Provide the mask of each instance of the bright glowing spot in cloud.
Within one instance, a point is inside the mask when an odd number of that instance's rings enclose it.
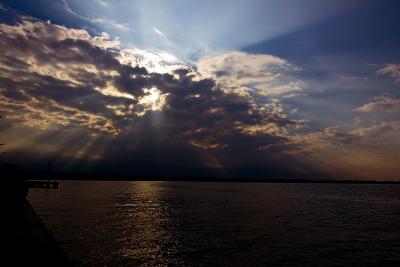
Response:
[[[148,110],[157,111],[161,111],[164,106],[165,106],[166,102],[166,98],[169,94],[162,94],[162,92],[158,89],[154,87],[150,88],[151,89],[144,88],[143,91],[146,95],[140,98],[139,99],[138,103],[144,107],[144,111],[143,112],[138,114],[139,116],[143,116]]]

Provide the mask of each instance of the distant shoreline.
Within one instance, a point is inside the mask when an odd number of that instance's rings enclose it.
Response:
[[[134,177],[114,175],[66,175],[61,175],[57,174],[49,175],[27,175],[26,180],[49,180],[72,181],[137,181],[182,182],[204,182],[247,183],[281,183],[304,184],[400,184],[400,181],[391,181],[361,180],[333,180],[325,179],[327,180],[303,179],[285,179],[251,178],[218,178],[196,177],[189,177],[185,178],[177,177],[172,177],[168,178],[164,177]]]

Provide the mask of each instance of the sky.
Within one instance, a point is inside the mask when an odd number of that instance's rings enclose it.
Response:
[[[390,0],[300,0],[296,1],[268,0],[209,1],[179,0],[116,0],[51,0],[23,1],[0,1],[0,141],[5,161],[14,163],[27,170],[45,170],[50,160],[55,171],[120,174],[142,177],[232,177],[249,178],[399,180],[400,166],[400,30],[400,1]]]

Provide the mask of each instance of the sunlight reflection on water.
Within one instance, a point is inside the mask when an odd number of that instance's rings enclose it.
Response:
[[[31,191],[29,197],[33,205],[70,257],[77,265],[140,266],[202,265],[255,266],[263,265],[282,266],[326,266],[343,265],[368,266],[400,264],[400,186],[385,185],[270,184],[170,182],[62,182],[58,191]]]

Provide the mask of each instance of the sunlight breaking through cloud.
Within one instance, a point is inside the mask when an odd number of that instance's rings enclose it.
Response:
[[[356,83],[360,88],[373,79],[337,79],[326,87],[321,86],[320,77],[359,77],[354,75],[333,74],[321,72],[310,75],[309,70],[294,64],[292,60],[266,53],[253,53],[236,50],[217,53],[197,54],[193,62],[183,61],[177,56],[161,49],[127,46],[119,39],[105,32],[92,33],[89,29],[75,29],[19,15],[15,24],[0,23],[0,111],[6,124],[21,135],[15,138],[8,133],[9,142],[21,151],[26,145],[32,153],[39,153],[33,144],[46,144],[47,148],[40,155],[56,155],[61,146],[64,151],[60,156],[71,164],[77,160],[120,162],[143,164],[154,158],[162,165],[166,161],[170,164],[184,160],[224,171],[246,169],[250,166],[269,166],[272,174],[281,172],[287,162],[295,162],[296,167],[286,173],[300,173],[307,169],[317,169],[318,173],[332,173],[329,159],[357,166],[357,156],[366,165],[370,159],[387,160],[387,178],[397,170],[389,159],[398,145],[398,123],[399,99],[397,94],[383,92],[378,96],[370,95],[356,101],[350,98],[339,105],[329,101],[346,90],[349,83]],[[377,64],[370,74],[384,80],[384,76],[390,77],[396,82],[386,81],[385,85],[397,83],[397,64]],[[168,31],[152,26],[153,37],[166,42],[171,36]],[[335,116],[341,111],[347,112],[348,124],[337,125],[337,120],[344,120]],[[352,169],[341,172],[370,178],[369,174]],[[57,144],[48,144],[48,136],[52,136]],[[369,157],[362,157],[361,152],[367,150]],[[19,140],[31,133],[26,142]],[[324,70],[330,66],[321,60]],[[328,120],[325,114],[334,114]],[[71,145],[75,140],[80,145]],[[96,21],[105,24],[110,21]],[[376,73],[376,66],[382,67]],[[340,161],[342,155],[347,161]],[[68,141],[61,141],[65,137]]]
[[[162,92],[155,87],[153,87],[149,89],[144,88],[143,91],[145,94],[144,96],[140,97],[138,103],[144,107],[144,108],[143,112],[138,113],[139,116],[143,116],[148,110],[155,111],[162,111],[162,109],[166,104],[166,99],[169,94],[162,94]]]

